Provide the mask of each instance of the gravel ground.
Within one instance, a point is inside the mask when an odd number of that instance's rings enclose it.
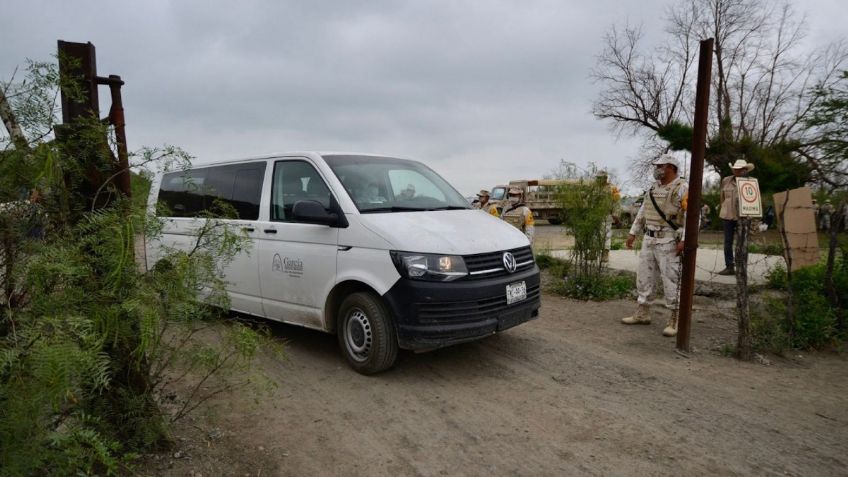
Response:
[[[697,297],[691,355],[676,354],[673,340],[660,336],[665,316],[660,311],[651,326],[625,327],[617,321],[635,306],[629,300],[599,303],[568,300],[545,293],[540,318],[482,341],[422,354],[403,353],[394,369],[374,377],[359,376],[346,366],[333,336],[285,325],[272,325],[276,338],[287,343],[288,361],[264,360],[262,370],[279,381],[279,387],[258,399],[244,390],[217,397],[206,404],[201,413],[175,427],[176,448],[167,454],[146,457],[141,468],[144,475],[364,475],[844,475],[848,466],[848,368],[845,356],[831,353],[758,358],[757,363],[741,363],[722,355],[723,346],[734,338],[733,301]]]

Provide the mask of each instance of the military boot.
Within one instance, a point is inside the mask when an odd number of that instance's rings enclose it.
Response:
[[[669,337],[673,337],[677,335],[678,314],[678,310],[674,309],[676,310],[672,310],[666,326],[663,331],[663,336]]]
[[[634,315],[622,318],[621,322],[628,325],[637,324],[651,324],[650,305],[646,304],[639,304],[636,312]]]

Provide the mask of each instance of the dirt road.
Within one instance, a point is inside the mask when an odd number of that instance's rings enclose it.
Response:
[[[728,311],[708,302],[696,315],[693,343],[697,350],[688,358],[675,353],[672,340],[660,336],[664,317],[650,326],[624,327],[617,320],[632,309],[631,302],[584,303],[544,294],[541,318],[483,341],[420,355],[403,354],[395,369],[374,377],[359,376],[344,364],[333,336],[282,325],[273,326],[277,336],[288,341],[289,362],[264,362],[265,371],[280,379],[280,387],[257,404],[247,396],[229,395],[210,403],[207,415],[178,428],[180,459],[165,457],[146,469],[156,475],[567,475],[844,475],[848,466],[848,359],[834,354],[772,359],[771,365],[739,363],[715,350],[731,339],[734,324]]]

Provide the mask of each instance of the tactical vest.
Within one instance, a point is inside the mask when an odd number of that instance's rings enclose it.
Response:
[[[677,198],[681,187],[686,183],[682,178],[677,178],[666,185],[656,184],[649,189],[645,196],[643,201],[644,207],[644,216],[646,225],[651,225],[661,227],[670,227],[668,223],[664,220],[657,211],[652,202],[650,196],[652,194],[657,204],[663,212],[668,220],[674,223],[681,228],[684,224],[684,211],[680,204],[681,200]]]
[[[526,230],[525,229],[525,216],[524,212],[527,207],[523,205],[519,205],[512,209],[504,212],[502,216],[502,219],[522,231]]]

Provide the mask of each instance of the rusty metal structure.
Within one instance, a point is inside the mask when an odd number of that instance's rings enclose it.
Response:
[[[710,38],[700,42],[700,54],[698,66],[692,148],[689,183],[689,210],[700,210],[705,151],[706,145],[712,60],[714,39]],[[687,352],[691,350],[690,342],[692,309],[694,288],[694,278],[699,237],[699,213],[686,213],[683,264],[680,291],[678,332],[676,338],[676,346],[679,351]]]
[[[100,110],[99,106],[98,85],[108,85],[111,96],[111,107],[107,118],[99,119],[102,123],[112,125],[115,133],[117,158],[111,153],[104,136],[103,141],[104,155],[111,160],[111,175],[102,178],[98,170],[91,170],[88,174],[90,180],[101,184],[113,177],[118,191],[127,197],[131,196],[131,186],[124,113],[121,94],[121,88],[124,84],[120,76],[114,75],[103,77],[97,75],[95,47],[92,43],[78,43],[58,40],[58,49],[60,73],[62,114],[63,118],[63,129],[72,129],[82,118],[99,118]],[[80,94],[70,94],[65,85],[75,85],[74,92]],[[63,135],[57,131],[57,136]]]

